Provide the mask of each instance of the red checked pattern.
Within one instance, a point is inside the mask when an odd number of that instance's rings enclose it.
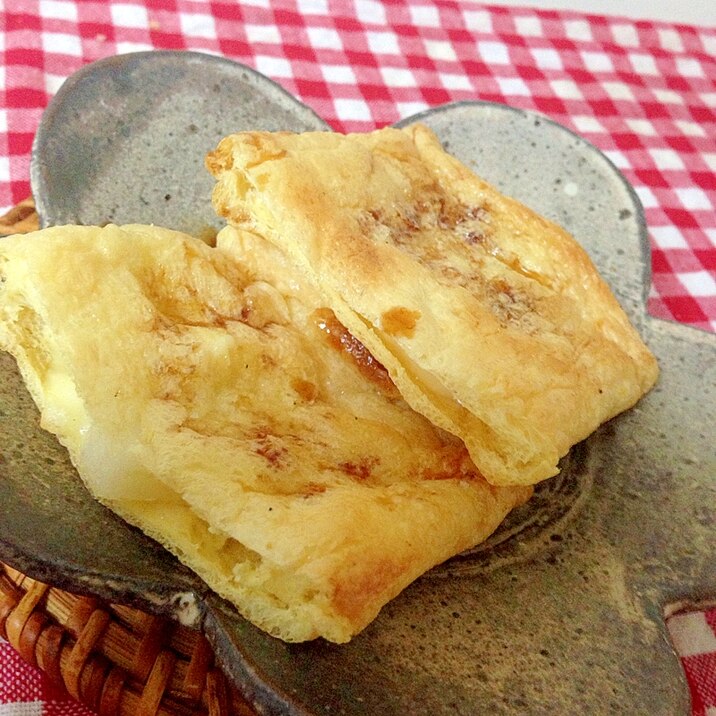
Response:
[[[648,303],[652,314],[716,332],[716,30],[572,13],[486,7],[466,0],[296,0],[225,2],[217,0],[156,0],[152,2],[84,0],[8,0],[0,5],[0,209],[9,207],[29,195],[29,152],[43,109],[66,77],[88,62],[119,53],[151,49],[189,49],[223,55],[258,69],[315,109],[337,131],[371,130],[431,106],[461,99],[492,100],[543,113],[584,136],[602,150],[629,179],[643,203],[652,245],[653,282]],[[675,641],[690,679],[695,716],[716,716],[716,610],[672,619]],[[0,705],[0,714],[80,714],[79,706],[61,703],[0,643],[0,704],[38,700],[23,711]],[[24,684],[32,684],[31,693],[23,695]]]

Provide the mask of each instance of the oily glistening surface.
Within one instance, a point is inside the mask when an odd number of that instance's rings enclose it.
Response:
[[[381,606],[427,569],[490,535],[511,508],[529,497],[529,487],[493,488],[481,477],[460,440],[430,423],[404,402],[381,367],[349,335],[312,287],[279,252],[256,236],[226,228],[214,248],[178,232],[144,226],[73,227],[68,225],[0,241],[0,345],[14,355],[42,415],[42,427],[58,435],[93,495],[164,544],[264,630],[293,642],[321,636],[344,642],[374,618]]]
[[[444,151],[430,129],[418,124],[402,129],[389,128],[368,134],[242,132],[225,138],[206,161],[217,180],[213,199],[216,210],[234,225],[258,233],[282,249],[316,284],[339,319],[387,369],[410,406],[464,441],[481,473],[493,484],[532,484],[556,473],[559,458],[606,420],[633,405],[656,381],[657,364],[585,252],[567,232],[493,188]]]

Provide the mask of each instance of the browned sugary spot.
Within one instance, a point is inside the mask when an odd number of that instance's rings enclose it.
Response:
[[[471,231],[467,231],[464,237],[466,242],[471,245],[481,244],[485,244],[485,235],[480,232]]]
[[[269,426],[258,426],[249,432],[250,437],[255,441],[253,449],[256,454],[264,458],[267,462],[273,466],[280,466],[284,457],[288,451],[284,446],[278,443],[276,438]]]
[[[458,227],[468,222],[484,222],[488,220],[489,216],[489,209],[487,205],[479,206],[467,206],[460,202],[441,196],[438,201],[437,208],[437,222],[439,226],[446,228]]]
[[[512,301],[516,300],[515,299],[514,287],[508,283],[504,278],[498,278],[494,280],[489,284],[493,287],[495,291],[499,293],[508,297]]]
[[[364,457],[357,461],[350,461],[337,464],[338,468],[347,475],[358,481],[363,481],[367,480],[371,477],[373,470],[379,463],[378,457]]]
[[[313,312],[312,318],[315,324],[328,339],[329,344],[349,357],[364,376],[380,387],[389,397],[398,397],[399,393],[385,367],[373,357],[367,348],[340,323],[331,309],[327,308],[320,308]]]
[[[314,383],[300,378],[294,378],[291,382],[291,386],[296,393],[304,400],[308,402],[311,402],[315,400],[318,394],[318,388]]]
[[[248,431],[251,438],[259,440],[263,440],[267,437],[272,435],[271,427],[268,425],[260,425],[253,428]]]
[[[412,338],[414,334],[416,325],[421,315],[420,311],[414,311],[407,308],[398,306],[390,309],[381,315],[381,327],[387,333],[394,336]]]
[[[470,458],[467,450],[464,446],[457,450],[448,446],[443,449],[443,457],[439,464],[432,468],[425,468],[422,472],[421,477],[425,480],[435,480],[456,479],[469,480],[482,479],[481,474]]]
[[[255,449],[255,453],[266,459],[271,465],[275,466],[279,464],[287,451],[284,447],[273,444],[268,440],[259,443]]]
[[[303,491],[303,496],[308,497],[317,494],[321,494],[326,492],[327,488],[325,485],[318,483],[314,482],[310,482],[304,486]]]
[[[521,329],[529,332],[537,328],[531,322],[530,316],[534,316],[534,304],[531,296],[523,290],[502,278],[498,278],[488,283],[486,296],[491,310],[495,316],[503,325],[518,324]]]
[[[418,231],[420,227],[420,223],[418,215],[416,211],[409,211],[402,216],[402,220],[404,225],[404,229],[408,232],[412,233]]]

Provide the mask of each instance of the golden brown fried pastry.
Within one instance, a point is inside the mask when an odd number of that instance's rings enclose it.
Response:
[[[239,227],[261,234],[288,254],[317,285],[337,317],[386,368],[407,402],[437,425],[462,438],[483,475],[495,485],[534,483],[557,473],[558,459],[605,420],[633,405],[657,378],[657,364],[582,248],[563,230],[495,189],[445,152],[430,129],[417,125],[402,130],[391,128],[360,135],[246,132],[226,137],[206,161],[217,180],[213,200],[217,212]]]
[[[322,636],[342,643],[368,624],[386,603],[425,570],[489,536],[510,509],[528,498],[529,488],[494,488],[481,477],[460,441],[413,411],[399,396],[384,370],[344,328],[278,250],[256,237],[229,228],[219,235],[217,249],[173,231],[142,226],[96,228],[67,226],[0,240],[0,347],[13,353],[41,413],[43,427],[59,436],[91,492],[105,504],[167,546],[255,624],[290,642]]]

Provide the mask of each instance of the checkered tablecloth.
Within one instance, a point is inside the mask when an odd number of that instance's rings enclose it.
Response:
[[[144,3],[133,0],[0,0],[0,211],[29,195],[29,152],[43,109],[66,77],[85,63],[119,53],[150,49],[190,49],[223,55],[259,69],[309,105],[337,131],[369,130],[431,106],[462,99],[486,99],[541,112],[585,137],[602,150],[631,181],[644,206],[652,247],[653,282],[649,299],[650,313],[716,332],[716,29],[570,13],[491,7],[465,0],[241,0],[159,0]],[[672,619],[674,638],[690,678],[695,714],[716,715],[716,610]],[[15,657],[6,644],[0,644],[0,714],[78,714],[79,707],[57,701],[58,695]],[[35,701],[36,707],[19,707],[16,702]]]

